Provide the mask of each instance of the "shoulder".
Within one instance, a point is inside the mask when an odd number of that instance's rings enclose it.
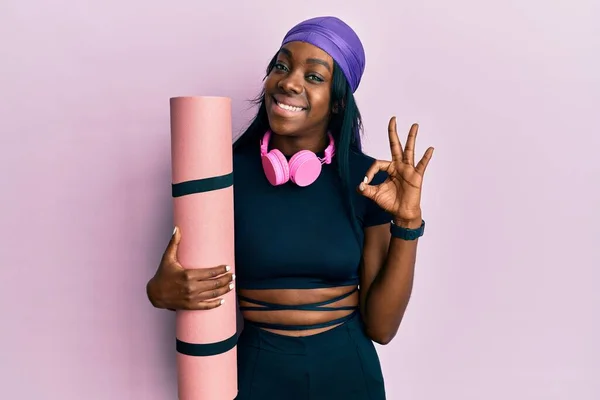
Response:
[[[247,144],[233,149],[233,171],[234,175],[235,189],[238,193],[250,191],[256,191],[263,187],[265,179],[260,154],[260,149],[252,144]]]
[[[234,170],[238,169],[242,169],[250,163],[256,163],[256,160],[260,160],[260,157],[258,155],[260,150],[258,146],[254,146],[249,144],[235,148],[233,148],[232,152],[233,160],[233,164]]]

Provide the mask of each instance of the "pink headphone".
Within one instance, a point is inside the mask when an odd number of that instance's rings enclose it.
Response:
[[[263,169],[268,180],[273,186],[282,185],[290,180],[299,186],[304,187],[310,185],[317,179],[320,174],[323,163],[330,164],[335,153],[335,143],[332,135],[328,132],[329,144],[324,152],[325,158],[321,160],[314,152],[307,150],[303,150],[293,155],[288,163],[287,159],[278,149],[268,150],[268,146],[271,135],[271,131],[267,131],[261,141],[261,156]]]

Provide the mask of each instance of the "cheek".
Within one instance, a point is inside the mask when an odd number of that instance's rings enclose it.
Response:
[[[265,89],[273,89],[277,84],[277,80],[272,71],[266,78],[264,81],[264,85],[263,85]]]
[[[330,100],[329,96],[319,96],[317,99],[316,97],[312,103],[311,103],[313,107],[312,112],[313,110],[313,114],[317,114],[320,117],[329,114],[329,104]]]

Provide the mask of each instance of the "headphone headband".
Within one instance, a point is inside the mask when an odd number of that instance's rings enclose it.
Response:
[[[324,159],[318,158],[326,164],[330,164],[335,154],[335,141],[332,134],[329,132],[326,134],[328,135],[329,143],[327,147],[324,151]],[[268,153],[268,147],[272,133],[269,129],[265,134],[261,140],[261,144],[260,148],[262,157]]]

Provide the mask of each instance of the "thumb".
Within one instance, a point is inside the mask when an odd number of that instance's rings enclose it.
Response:
[[[173,263],[177,263],[177,252],[178,248],[181,238],[180,230],[176,225],[175,227],[172,236],[169,242],[166,250],[164,255],[165,261],[169,261]]]
[[[358,192],[365,197],[371,200],[374,200],[378,190],[378,186],[376,185],[372,185],[368,184],[365,182],[361,182],[361,183],[358,187]]]

